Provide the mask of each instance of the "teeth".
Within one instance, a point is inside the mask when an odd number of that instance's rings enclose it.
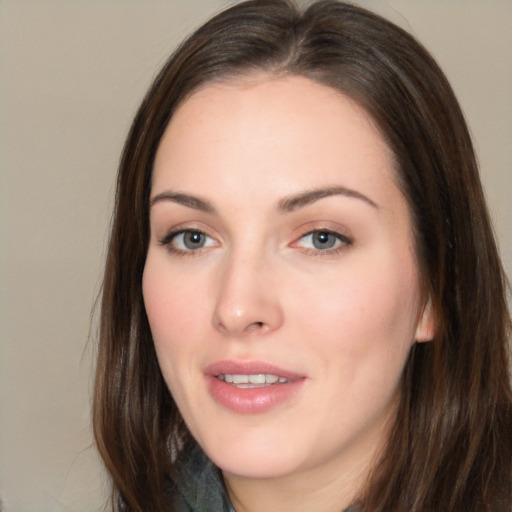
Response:
[[[248,379],[250,384],[264,384],[266,383],[266,379],[264,374],[260,374],[256,375],[249,375]]]
[[[223,374],[218,376],[219,379],[223,380],[227,383],[240,384],[255,384],[260,385],[280,383],[284,383],[288,382],[288,379],[276,375],[268,374],[253,374],[249,375],[237,374]]]
[[[249,376],[245,375],[233,375],[232,377],[234,385],[235,384],[245,384],[249,383]]]

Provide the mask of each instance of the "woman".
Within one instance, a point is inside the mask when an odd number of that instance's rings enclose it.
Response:
[[[428,53],[404,31],[363,9],[337,1],[318,1],[302,12],[286,0],[246,1],[218,15],[193,34],[168,61],[143,101],[126,142],[119,173],[116,204],[105,274],[93,422],[98,447],[113,480],[113,508],[124,510],[258,511],[263,510],[508,512],[511,504],[512,449],[511,444],[512,396],[509,384],[507,342],[510,325],[505,296],[505,282],[485,204],[471,142],[461,111],[445,77]]]

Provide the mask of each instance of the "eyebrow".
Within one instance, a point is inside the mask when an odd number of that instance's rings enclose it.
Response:
[[[365,195],[355,190],[340,186],[333,186],[324,188],[316,189],[289,196],[279,201],[277,208],[279,212],[284,213],[290,212],[304,207],[324,198],[337,195],[358,199],[363,201],[374,208],[379,209],[379,205]]]
[[[194,196],[188,194],[169,191],[165,191],[153,197],[150,203],[151,206],[163,201],[171,201],[189,208],[195,209],[210,214],[216,214],[216,210],[210,202],[204,199]]]
[[[329,187],[311,190],[288,196],[278,202],[276,210],[280,213],[288,213],[304,207],[324,198],[338,195],[361,200],[376,209],[379,209],[379,205],[365,195],[355,190],[340,186]],[[158,194],[151,199],[150,204],[152,206],[160,202],[169,201],[197,210],[210,214],[217,214],[217,210],[208,200],[184,193],[167,191]]]

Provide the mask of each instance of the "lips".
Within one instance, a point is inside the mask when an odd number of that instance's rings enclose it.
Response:
[[[245,414],[256,414],[268,411],[279,405],[288,401],[299,391],[305,380],[305,376],[264,362],[247,362],[221,361],[208,366],[204,372],[208,385],[208,390],[213,399],[222,406],[235,412]]]

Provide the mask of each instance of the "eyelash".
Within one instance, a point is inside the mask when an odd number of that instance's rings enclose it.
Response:
[[[166,247],[169,252],[174,255],[185,257],[197,256],[201,254],[203,247],[192,249],[186,250],[175,247],[172,243],[178,236],[188,234],[186,233],[194,234],[198,234],[209,238],[213,240],[207,233],[199,229],[192,229],[178,229],[170,231],[165,237],[159,240],[159,244]]]
[[[304,254],[312,256],[331,256],[336,255],[344,251],[353,244],[353,239],[350,237],[329,228],[323,228],[319,227],[309,231],[300,236],[292,245],[297,245],[302,240],[309,236],[313,236],[315,234],[326,234],[335,237],[339,243],[338,246],[326,249],[302,248]]]
[[[291,246],[297,246],[300,241],[315,234],[324,234],[335,237],[339,244],[335,247],[324,249],[306,248],[302,248],[302,252],[307,255],[314,256],[331,256],[341,253],[353,244],[353,239],[350,237],[328,228],[315,228],[301,235]],[[198,234],[213,240],[207,233],[199,229],[177,229],[169,232],[166,236],[159,240],[159,244],[166,247],[171,254],[184,257],[191,257],[200,255],[204,249],[208,247],[200,247],[196,249],[190,249],[186,250],[175,247],[172,243],[178,236],[188,234]]]

